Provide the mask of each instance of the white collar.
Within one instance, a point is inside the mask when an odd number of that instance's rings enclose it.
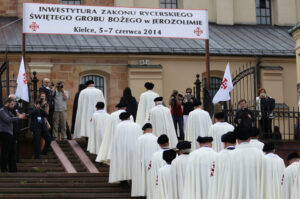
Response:
[[[106,111],[102,109],[103,110],[98,110],[95,112],[100,113],[104,113]]]

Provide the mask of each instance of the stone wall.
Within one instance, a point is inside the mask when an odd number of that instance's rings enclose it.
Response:
[[[0,16],[17,16],[17,4],[18,0],[0,0]]]

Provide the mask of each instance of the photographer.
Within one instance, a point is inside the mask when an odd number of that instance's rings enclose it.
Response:
[[[39,159],[40,157],[40,138],[43,137],[45,141],[45,145],[41,154],[43,155],[47,155],[47,152],[49,147],[51,143],[51,138],[46,124],[45,119],[48,115],[43,109],[44,103],[43,97],[35,102],[35,107],[32,112],[28,115],[31,119],[30,130],[33,131],[34,135],[34,155],[35,159]]]
[[[66,120],[67,112],[66,114],[67,106],[67,99],[69,98],[68,91],[64,90],[64,85],[62,81],[58,81],[60,82],[57,82],[56,89],[53,96],[54,96],[54,104],[55,110],[54,108],[53,123],[53,137],[58,140],[59,136],[58,135],[58,130],[60,129],[61,134],[60,137],[61,139],[65,139],[67,138],[66,133],[66,126],[67,118]]]
[[[273,115],[273,111],[275,107],[275,100],[272,98],[268,96],[267,97],[266,91],[264,88],[260,88],[259,90],[258,88],[258,97],[256,97],[256,110],[258,111],[259,115],[259,122],[260,130],[262,131],[264,139],[269,139],[272,133],[272,120],[274,116]]]
[[[189,113],[194,110],[194,106],[193,103],[195,99],[193,95],[192,94],[192,90],[191,88],[187,88],[186,91],[186,93],[183,100],[183,116],[184,124],[184,128],[185,130],[187,120],[188,118]]]
[[[11,98],[7,98],[4,102],[4,106],[0,110],[0,140],[2,141],[1,158],[1,172],[7,172],[7,164],[9,159],[9,170],[10,172],[14,172],[16,171],[14,159],[8,157],[12,155],[13,147],[14,147],[13,140],[13,123],[19,120],[20,119],[25,119],[25,114],[20,114],[16,111],[16,116],[11,112],[13,109],[15,104],[15,100]]]
[[[174,126],[176,131],[177,136],[178,135],[177,130],[177,125],[178,123],[180,133],[179,140],[184,140],[183,122],[183,114],[182,107],[183,97],[180,93],[179,95],[177,90],[174,90],[169,101],[169,105],[171,106],[171,112],[173,119]]]

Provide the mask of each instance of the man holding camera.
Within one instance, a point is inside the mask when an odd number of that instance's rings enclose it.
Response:
[[[68,91],[64,90],[64,86],[62,81],[58,81],[60,82],[57,82],[56,89],[53,96],[54,96],[54,105],[53,124],[53,137],[58,140],[58,130],[60,126],[61,137],[60,135],[61,140],[62,139],[66,139],[67,138],[66,133],[66,120],[67,112],[66,114],[67,106],[67,100],[69,97]]]

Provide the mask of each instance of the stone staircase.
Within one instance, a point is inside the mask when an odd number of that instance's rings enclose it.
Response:
[[[98,169],[99,173],[90,173],[84,164],[77,156],[70,144],[66,141],[57,143],[59,146],[70,161],[75,169],[77,173],[67,173],[63,165],[57,157],[52,148],[49,152],[47,156],[41,156],[41,159],[36,160],[32,157],[27,155],[21,158],[18,164],[18,173],[0,173],[0,198],[81,198],[101,198],[105,199],[120,198],[125,199],[130,197],[131,186],[121,187],[118,183],[114,184],[108,183],[109,167],[103,164],[95,163],[96,156],[85,152]]]

